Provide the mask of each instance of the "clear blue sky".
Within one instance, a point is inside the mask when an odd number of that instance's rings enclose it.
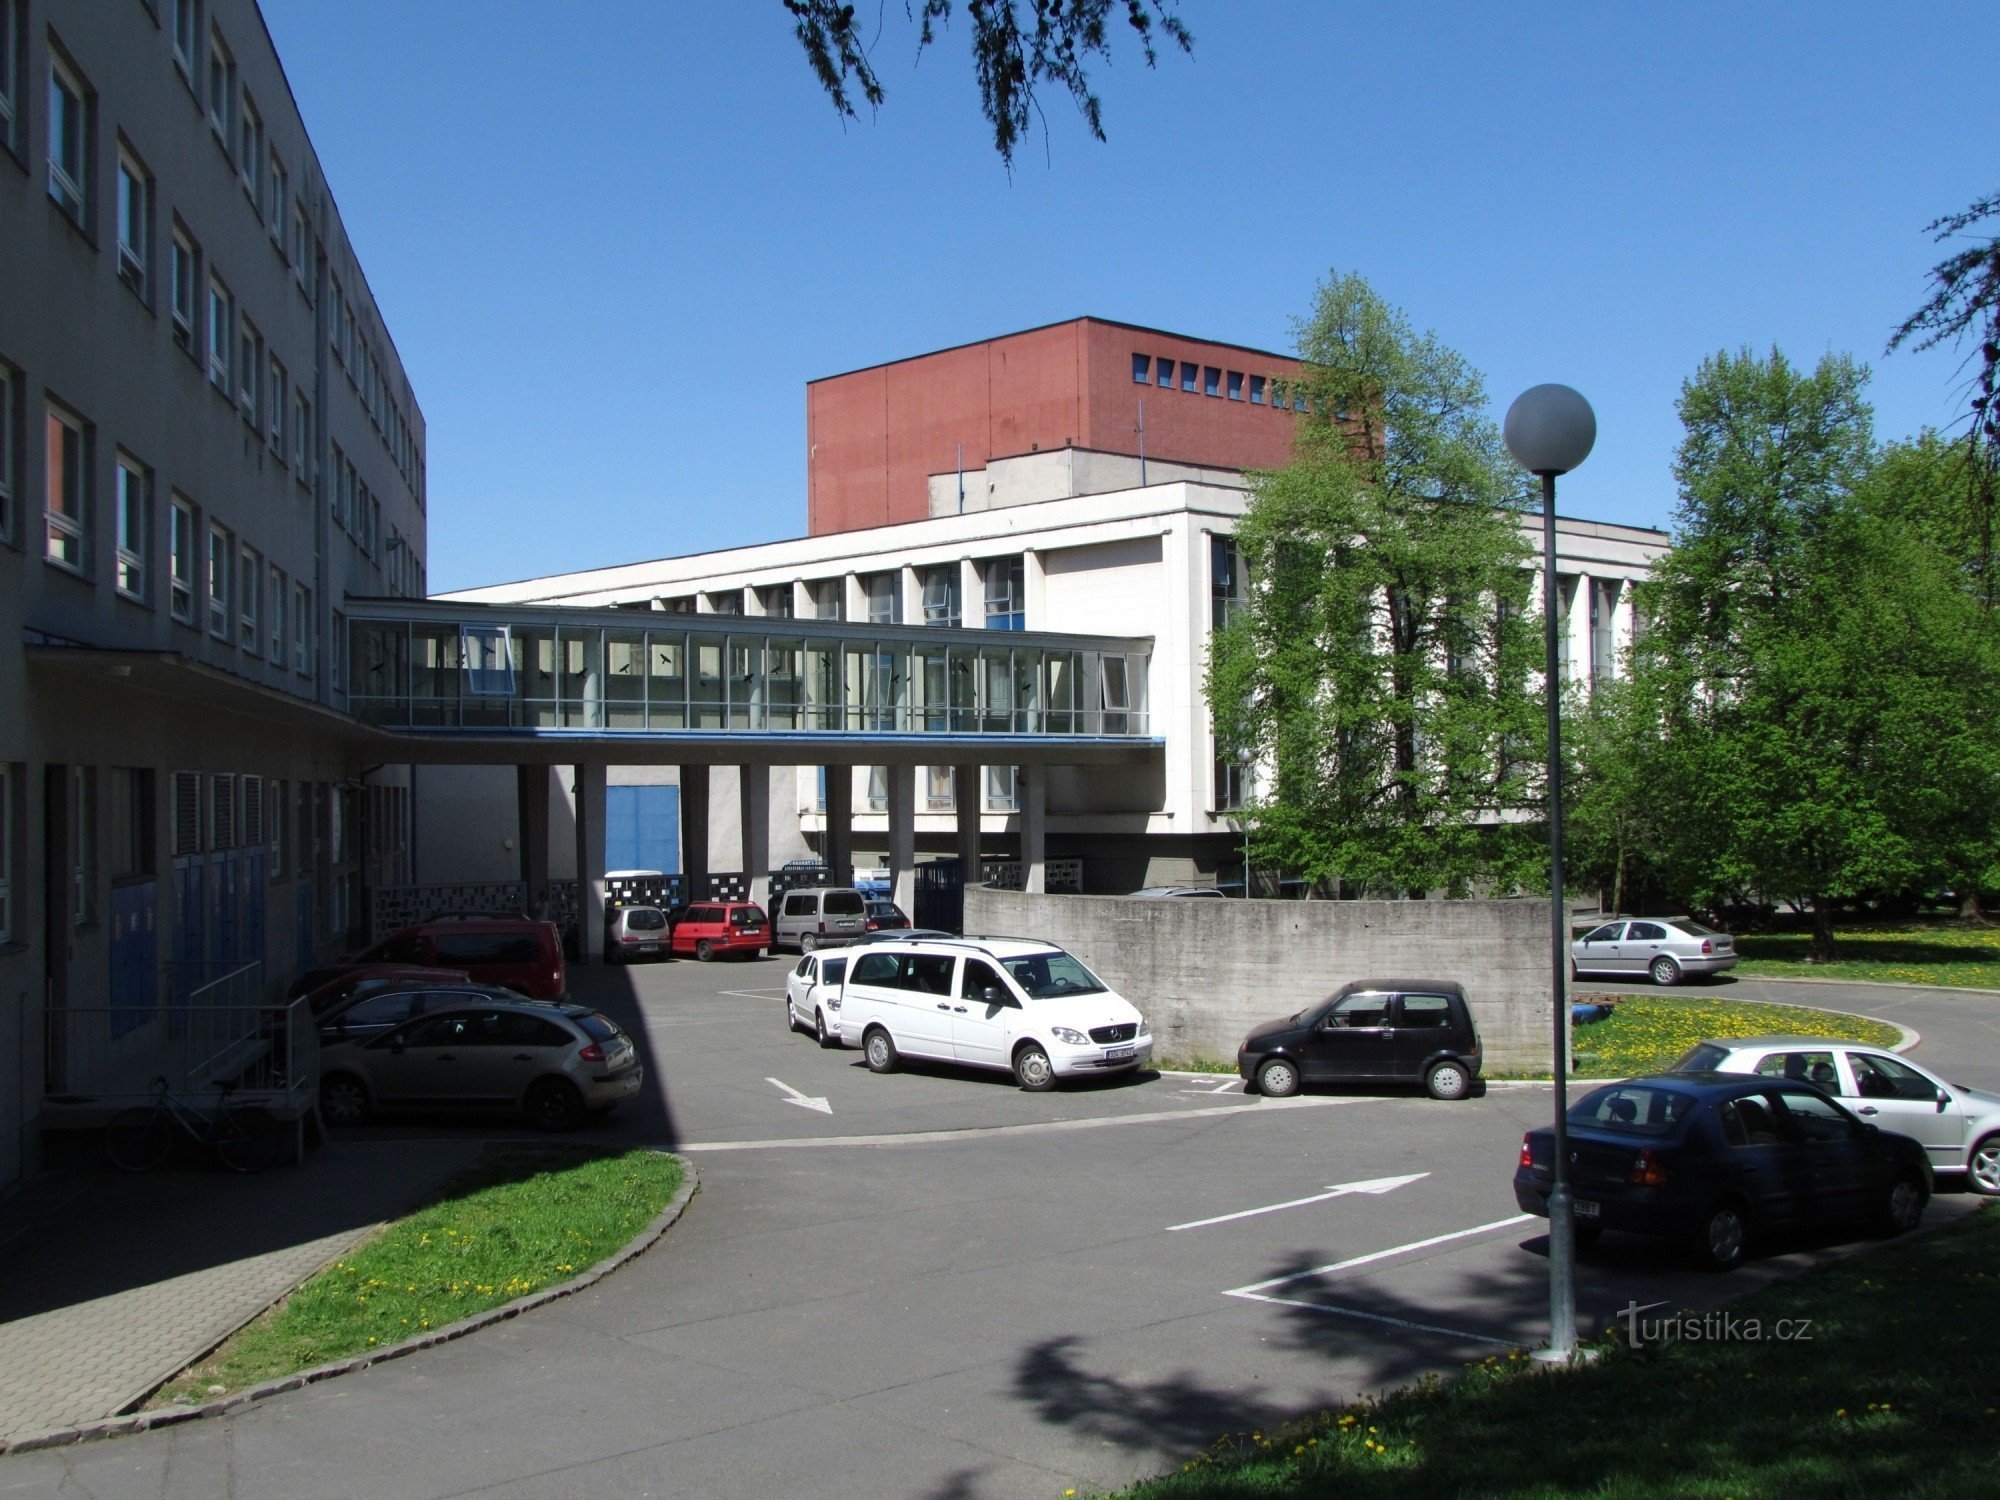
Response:
[[[1182,0],[1197,46],[1147,72],[1125,41],[1097,76],[1110,141],[1098,145],[1059,97],[1008,179],[977,110],[963,21],[917,66],[901,0],[886,0],[876,58],[890,97],[878,118],[842,125],[810,76],[778,0],[421,0],[262,0],[268,22],[347,224],[429,423],[430,583],[435,590],[798,535],[804,531],[804,384],[811,378],[1084,313],[1280,350],[1329,269],[1355,270],[1485,372],[1496,418],[1527,384],[1558,379],[1586,392],[1600,417],[1597,451],[1562,487],[1565,513],[1668,526],[1679,384],[1716,349],[1777,344],[1798,362],[1841,350],[1872,364],[1879,436],[1953,420],[1963,391],[1956,354],[1882,356],[1888,333],[1923,298],[1935,248],[1922,225],[2000,187],[1991,108],[2000,8],[1990,3],[1418,6]]]

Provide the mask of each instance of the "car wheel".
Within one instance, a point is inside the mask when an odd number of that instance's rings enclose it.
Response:
[[[1649,972],[1654,984],[1664,987],[1670,987],[1678,983],[1682,976],[1680,966],[1670,957],[1662,955],[1652,961]]]
[[[800,935],[799,942],[799,949],[802,954],[810,954],[818,949],[817,935],[810,933]]]
[[[1706,1269],[1717,1271],[1732,1270],[1741,1264],[1747,1252],[1748,1222],[1741,1206],[1733,1202],[1723,1202],[1712,1207],[1697,1230],[1693,1247],[1697,1261]]]
[[[1031,1042],[1024,1045],[1016,1052],[1013,1062],[1014,1076],[1021,1089],[1032,1092],[1047,1092],[1055,1087],[1057,1076],[1047,1053],[1040,1045]]]
[[[820,1046],[827,1049],[837,1048],[842,1044],[837,1032],[828,1031],[823,1011],[816,1009],[814,1031]]]
[[[800,1032],[803,1028],[789,993],[785,1002],[786,1019],[788,1031],[795,1033]]]
[[[706,962],[711,961],[715,955],[712,943],[706,939],[699,939],[694,946],[694,954],[699,961]]]
[[[345,1127],[364,1123],[370,1111],[370,1102],[366,1088],[358,1078],[348,1074],[334,1074],[322,1079],[320,1090],[320,1113],[328,1125]]]
[[[1921,1219],[1927,1199],[1927,1194],[1922,1180],[1915,1172],[1903,1172],[1891,1183],[1879,1217],[1879,1228],[1886,1238],[1906,1233],[1916,1228]]]
[[[865,1062],[869,1069],[877,1073],[890,1073],[898,1067],[899,1057],[895,1044],[887,1032],[879,1027],[873,1027],[865,1034],[863,1046]]]
[[[2000,1195],[2000,1133],[1996,1133],[1979,1140],[1968,1157],[1967,1185],[1974,1192],[1988,1196]]]
[[[585,1113],[581,1095],[573,1085],[562,1079],[545,1079],[533,1086],[526,1097],[525,1112],[530,1123],[540,1130],[554,1132],[570,1130],[581,1124]]]
[[[1256,1071],[1256,1084],[1258,1091],[1266,1097],[1277,1098],[1289,1097],[1298,1093],[1301,1085],[1301,1079],[1296,1065],[1287,1058],[1272,1058],[1265,1061]]]
[[[1440,1100],[1456,1100],[1464,1098],[1470,1091],[1471,1077],[1464,1065],[1455,1060],[1447,1059],[1434,1064],[1425,1075],[1425,1087],[1430,1097]]]

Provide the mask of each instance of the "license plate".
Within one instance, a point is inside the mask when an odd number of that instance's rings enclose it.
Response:
[[[1127,1060],[1135,1057],[1135,1047],[1129,1045],[1105,1048],[1104,1061],[1112,1061]]]
[[[659,945],[656,943],[646,943],[638,945],[636,952],[643,954],[650,954],[659,952]]]
[[[1576,1218],[1583,1219],[1594,1219],[1600,1216],[1601,1206],[1597,1201],[1591,1200],[1575,1199],[1573,1203],[1573,1213]]]

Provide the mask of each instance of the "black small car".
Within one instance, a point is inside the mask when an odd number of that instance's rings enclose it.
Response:
[[[1469,1093],[1481,1067],[1481,1043],[1462,986],[1448,981],[1395,979],[1350,981],[1326,1000],[1253,1031],[1238,1050],[1238,1071],[1258,1091],[1270,1097],[1288,1097],[1309,1082],[1421,1082],[1434,1099],[1459,1099]]]
[[[1741,1263],[1753,1238],[1766,1232],[1863,1223],[1891,1235],[1916,1227],[1930,1194],[1933,1180],[1925,1149],[1916,1141],[1863,1122],[1808,1083],[1713,1072],[1646,1076],[1600,1087],[1571,1106],[1566,1118],[1576,1243],[1589,1244],[1606,1229],[1685,1239],[1701,1265],[1724,1271]],[[1540,1127],[1525,1134],[1514,1182],[1517,1202],[1525,1212],[1546,1217],[1553,1184],[1553,1129]]]

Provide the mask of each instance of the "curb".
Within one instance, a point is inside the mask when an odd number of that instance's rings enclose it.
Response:
[[[683,1182],[664,1209],[627,1244],[597,1264],[559,1284],[401,1342],[260,1384],[205,1404],[122,1415],[82,1424],[0,1440],[0,1457],[164,1428],[235,1412],[266,1399],[454,1340],[589,1288],[653,1246],[680,1217],[700,1184],[695,1163],[675,1153],[664,1153],[681,1163]]]
[[[1739,975],[1742,980],[1760,983],[1787,984],[1838,985],[1854,987],[1868,987],[1917,992],[1962,995],[1976,995],[2000,1001],[2000,989],[1917,984],[1912,982],[1850,979],[1809,976],[1773,976],[1753,974]]]

